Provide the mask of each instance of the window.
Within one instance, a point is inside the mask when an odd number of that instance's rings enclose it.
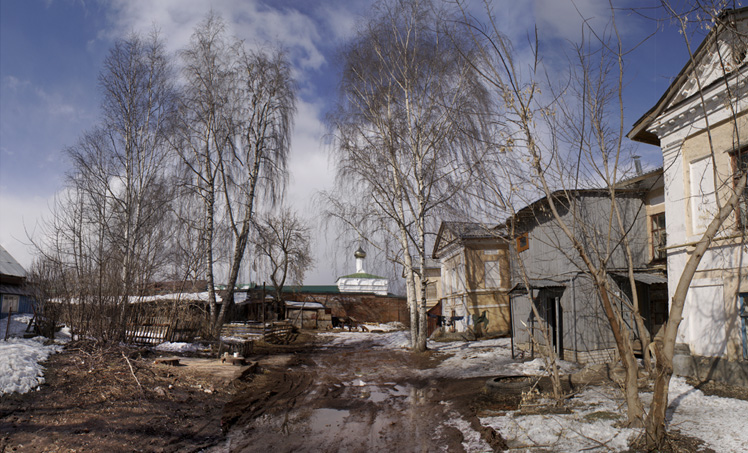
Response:
[[[484,286],[486,289],[491,288],[499,288],[501,281],[499,261],[485,261],[484,264]]]
[[[651,216],[651,228],[650,226],[652,245],[652,261],[658,261],[666,259],[667,255],[664,249],[667,245],[666,238],[666,233],[665,212]]]
[[[18,312],[19,308],[19,295],[6,295],[8,294],[2,296],[2,313],[8,313],[12,310],[13,314],[14,313]]]
[[[528,249],[529,249],[529,238],[528,233],[523,233],[523,234],[517,237],[516,239],[516,243],[517,251],[520,252],[524,251]]]
[[[748,171],[748,149],[744,149],[738,153],[733,154],[733,176],[734,186],[736,187],[741,176]],[[745,229],[748,225],[748,183],[743,190],[736,209],[736,214],[738,222],[738,228]]]
[[[437,289],[435,281],[427,284],[426,293],[426,297],[428,300],[432,300],[437,299]]]

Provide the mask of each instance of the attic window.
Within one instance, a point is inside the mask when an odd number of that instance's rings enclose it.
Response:
[[[528,233],[523,233],[523,234],[517,237],[516,239],[516,243],[517,251],[520,252],[524,251],[528,249],[529,249],[529,238]]]

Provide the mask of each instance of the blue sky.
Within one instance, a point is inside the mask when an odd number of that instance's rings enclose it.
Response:
[[[158,28],[172,53],[186,45],[193,30],[211,8],[226,20],[230,33],[253,45],[275,40],[283,44],[291,56],[300,90],[300,100],[290,162],[291,180],[287,199],[304,215],[313,216],[312,194],[328,187],[332,176],[325,143],[323,121],[326,110],[334,99],[338,73],[334,63],[337,47],[354,33],[356,24],[371,5],[365,0],[289,1],[119,0],[107,1],[81,0],[1,0],[0,5],[0,243],[26,267],[32,262],[26,232],[38,235],[37,221],[46,213],[55,193],[63,187],[68,166],[62,151],[99,120],[99,93],[97,79],[102,61],[114,40],[134,31],[143,32]],[[563,61],[567,42],[576,40],[581,26],[580,14],[601,27],[607,16],[607,0],[542,0],[522,2],[501,0],[494,3],[503,28],[519,49],[526,47],[527,33],[536,23],[543,39],[543,58],[550,67]],[[657,101],[686,60],[687,52],[671,24],[665,24],[657,34],[628,56],[624,104],[627,128]],[[327,284],[353,266],[353,257],[334,258],[323,234],[317,238],[317,268],[309,275],[308,284]],[[627,43],[634,43],[655,31],[656,25],[622,9],[617,12],[619,26]],[[661,163],[658,149],[644,146],[637,151],[653,166]],[[632,5],[649,4],[643,0]]]

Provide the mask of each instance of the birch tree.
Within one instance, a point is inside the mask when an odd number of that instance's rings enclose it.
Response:
[[[82,318],[73,321],[73,326],[103,340],[123,340],[130,297],[142,293],[150,282],[161,275],[166,242],[163,220],[168,218],[173,195],[169,169],[170,153],[167,140],[173,129],[175,92],[170,64],[158,35],[154,33],[147,37],[134,34],[116,42],[105,59],[99,78],[102,95],[102,122],[93,129],[84,133],[75,145],[65,150],[72,164],[66,188],[58,197],[47,231],[46,244],[39,244],[44,258],[59,267],[54,274],[74,280],[63,284],[62,299],[79,304],[76,310]]]
[[[248,50],[242,42],[227,37],[221,19],[210,14],[194,32],[190,46],[182,54],[186,79],[185,95],[182,103],[183,115],[182,135],[176,143],[189,174],[191,187],[203,202],[200,245],[205,255],[205,273],[208,279],[211,330],[217,334],[233,301],[233,294],[249,238],[257,200],[265,200],[272,204],[281,198],[287,178],[287,161],[296,103],[295,85],[291,75],[291,64],[281,50]],[[227,294],[218,310],[214,292],[217,266],[226,269]],[[226,250],[218,257],[218,219],[224,228]]]
[[[331,128],[335,137],[335,153],[340,191],[364,197],[354,200],[378,215],[385,229],[398,242],[397,258],[404,270],[410,315],[412,348],[420,351],[426,349],[426,279],[424,273],[432,216],[456,194],[469,178],[472,167],[464,158],[480,131],[480,114],[484,109],[484,92],[464,54],[457,52],[454,40],[447,38],[446,30],[452,25],[429,0],[381,1],[374,7],[374,18],[364,24],[350,44],[343,49],[343,70],[339,103],[330,116]]]

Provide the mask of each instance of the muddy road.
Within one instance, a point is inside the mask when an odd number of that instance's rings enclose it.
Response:
[[[464,451],[463,441],[500,447],[501,441],[493,430],[481,428],[476,412],[490,408],[501,410],[517,403],[510,401],[489,401],[483,391],[485,378],[469,379],[430,379],[427,370],[437,365],[440,359],[428,353],[414,354],[404,350],[381,349],[373,340],[332,346],[323,344],[319,338],[316,345],[287,353],[269,355],[259,359],[260,371],[248,379],[238,391],[235,398],[225,406],[222,421],[227,437],[224,443],[211,450],[215,452],[288,451],[343,452],[397,451],[401,452]],[[464,433],[473,438],[466,440]]]

